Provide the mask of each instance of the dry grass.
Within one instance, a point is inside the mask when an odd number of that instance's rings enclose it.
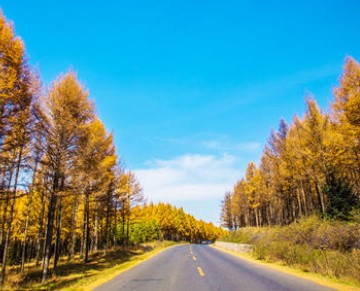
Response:
[[[255,259],[251,254],[241,253],[228,250],[222,248],[217,246],[212,246],[212,247],[224,252],[231,254],[249,262],[283,272],[304,279],[309,280],[323,286],[325,286],[341,291],[360,291],[359,285],[349,282],[344,282],[335,278],[330,278],[316,273],[306,272],[302,271],[302,270],[287,266],[278,262],[276,263],[272,263],[267,261]]]
[[[254,249],[253,256],[257,259],[263,260],[269,262],[276,262],[299,269],[305,272],[311,272],[323,275],[356,286],[360,286],[360,224],[357,218],[351,223],[340,222],[336,221],[322,220],[316,217],[311,218],[283,227],[247,228],[241,229],[226,239],[230,241],[254,244]]]
[[[91,255],[89,264],[83,264],[80,260],[68,261],[64,258],[59,263],[56,271],[52,272],[50,277],[45,284],[41,284],[41,269],[33,265],[28,267],[24,275],[18,274],[18,266],[10,269],[7,281],[2,290],[58,290],[62,289],[71,290],[88,290],[98,284],[103,283],[112,278],[116,274],[133,266],[170,246],[175,244],[172,242],[163,242],[161,243],[151,243],[132,248],[125,250],[121,248],[116,249],[109,252],[105,255],[101,252]]]

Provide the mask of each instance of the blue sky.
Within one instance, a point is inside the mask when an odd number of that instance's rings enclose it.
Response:
[[[332,88],[337,84],[345,56],[350,55],[360,60],[360,5],[358,1],[341,0],[303,1],[93,1],[2,0],[0,5],[6,17],[14,22],[17,34],[24,39],[30,63],[37,67],[45,84],[49,84],[57,75],[71,68],[75,69],[96,103],[97,111],[109,130],[114,132],[118,152],[128,168],[135,171],[149,200],[169,202],[179,206],[200,218],[218,223],[220,202],[225,191],[231,189],[235,181],[242,176],[249,160],[258,161],[271,129],[276,128],[281,117],[290,122],[295,113],[303,114],[305,94],[313,94],[322,108],[326,108],[332,99]]]

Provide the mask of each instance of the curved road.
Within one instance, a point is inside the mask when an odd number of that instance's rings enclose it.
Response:
[[[201,245],[183,245],[168,249],[135,267],[121,274],[110,281],[96,288],[97,291],[129,290],[138,291],[160,291],[164,290],[175,291],[221,290],[222,291],[233,290],[250,291],[273,290],[279,291],[288,290],[304,290],[308,291],[317,290],[335,290],[294,276],[243,260],[239,258],[210,247]]]

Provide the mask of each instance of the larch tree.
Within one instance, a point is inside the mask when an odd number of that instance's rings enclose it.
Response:
[[[232,196],[230,192],[226,192],[224,198],[221,203],[221,214],[220,218],[223,226],[229,229],[229,230],[233,230],[234,224],[233,222],[234,220],[232,209]]]
[[[98,213],[99,203],[98,199],[102,193],[105,193],[110,181],[108,174],[110,169],[115,166],[116,160],[115,154],[114,156],[112,135],[107,133],[103,123],[98,119],[96,119],[84,128],[79,141],[79,153],[77,159],[77,163],[79,171],[78,175],[81,179],[82,191],[84,195],[83,230],[83,242],[84,260],[86,264],[88,262],[88,258],[90,242],[90,207],[93,203],[93,211],[97,214]],[[95,217],[94,226],[95,224],[94,234],[96,249],[98,242],[98,218],[96,214]],[[72,242],[72,244],[72,250],[74,247]]]
[[[253,226],[276,224],[281,225],[290,223],[302,217],[317,214],[324,216],[346,219],[352,216],[352,211],[359,208],[360,186],[360,149],[359,145],[360,135],[360,66],[353,58],[347,58],[339,85],[334,91],[335,100],[332,105],[332,111],[328,113],[321,110],[314,99],[310,97],[306,97],[306,110],[303,117],[294,116],[291,126],[287,125],[285,121],[281,119],[278,131],[272,131],[263,153],[259,167],[249,162],[246,177],[239,180],[231,193],[226,193],[222,205],[222,219],[223,223],[228,221],[228,216],[224,209],[226,200],[231,207],[234,225]]]
[[[20,38],[16,37],[11,24],[7,22],[0,11],[0,110],[1,114],[0,131],[0,135],[2,175],[1,187],[5,196],[5,202],[3,206],[0,240],[2,252],[2,261],[1,284],[3,284],[5,279],[7,262],[7,258],[9,247],[11,240],[11,231],[13,219],[15,203],[18,190],[18,184],[21,170],[25,165],[25,159],[28,153],[27,150],[31,140],[32,108],[38,89],[38,82],[28,65],[26,61],[24,45]]]
[[[60,77],[55,81],[50,88],[45,101],[45,106],[42,118],[43,129],[45,133],[46,147],[45,159],[51,179],[51,185],[49,191],[49,198],[47,214],[47,223],[44,252],[43,265],[43,282],[47,278],[51,254],[51,248],[53,237],[55,214],[56,210],[60,216],[57,223],[60,223],[61,215],[62,196],[67,189],[71,189],[71,181],[69,173],[72,170],[78,150],[77,143],[81,129],[86,124],[92,121],[94,117],[94,112],[93,105],[88,98],[88,93],[85,89],[79,82],[74,72],[68,72],[67,74]],[[58,231],[56,235],[61,235]]]
[[[341,145],[344,150],[342,154],[343,161],[342,166],[346,169],[347,179],[351,182],[358,197],[360,197],[360,142],[359,144],[360,136],[360,65],[353,58],[349,57],[346,60],[343,73],[340,79],[339,87],[335,88],[334,93],[335,99],[332,105],[334,115],[332,115],[342,139]]]
[[[144,202],[144,197],[141,185],[137,180],[133,172],[129,171],[123,173],[119,170],[120,175],[118,178],[117,187],[115,193],[118,197],[120,213],[121,217],[121,235],[124,246],[128,244],[130,223],[131,211],[133,207]]]

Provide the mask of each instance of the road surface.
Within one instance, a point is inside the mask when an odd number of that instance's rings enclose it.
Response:
[[[228,291],[237,290],[245,291],[249,290],[253,291],[270,290],[282,291],[287,290],[304,290],[308,291],[317,290],[335,290],[300,278],[256,264],[250,262],[231,255],[205,245],[181,245],[166,250],[135,267],[121,274],[110,281],[94,289],[98,291],[131,290],[134,291],[190,291],[215,290]]]

